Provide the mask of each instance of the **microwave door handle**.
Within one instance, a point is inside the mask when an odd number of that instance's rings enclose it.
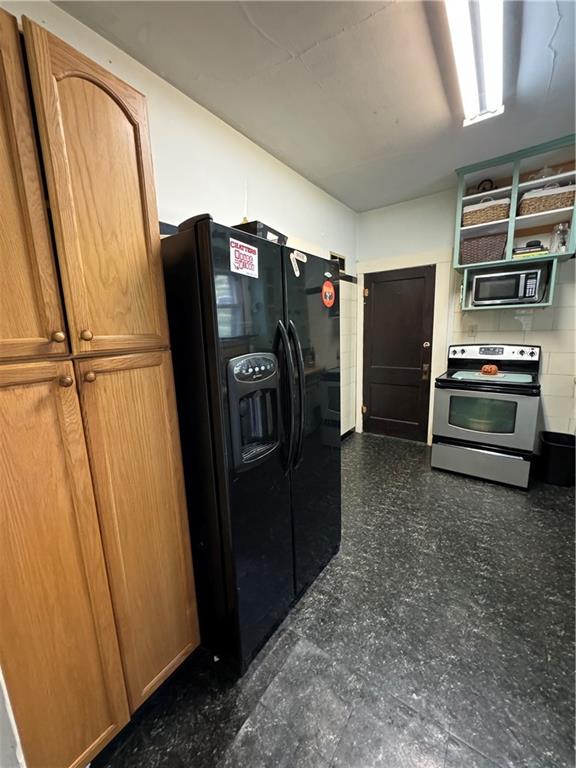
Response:
[[[477,303],[478,300],[479,302],[479,297],[477,295],[477,288],[479,275],[475,275],[473,279],[472,288],[472,302],[473,304]]]
[[[525,273],[521,273],[519,277],[519,279],[518,298],[522,299],[525,298],[525,283],[526,277]]]

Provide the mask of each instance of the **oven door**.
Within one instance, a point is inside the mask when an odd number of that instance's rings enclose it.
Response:
[[[434,436],[522,451],[533,451],[534,447],[539,405],[539,396],[499,393],[487,393],[471,390],[436,388],[433,427]]]

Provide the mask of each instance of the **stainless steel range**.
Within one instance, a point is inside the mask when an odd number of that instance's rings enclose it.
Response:
[[[537,427],[540,405],[540,386],[538,380],[541,352],[540,347],[525,345],[469,344],[449,346],[448,371],[436,379],[433,426],[432,467],[456,472],[527,488],[537,435]],[[497,366],[497,373],[482,373],[482,366]]]

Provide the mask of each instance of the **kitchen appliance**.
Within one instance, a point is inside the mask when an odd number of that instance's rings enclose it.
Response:
[[[474,276],[472,287],[472,304],[476,306],[522,303],[522,304],[537,303],[542,300],[547,282],[547,266],[535,266],[530,269],[499,272],[479,273]]]
[[[540,347],[524,345],[467,344],[449,346],[448,371],[436,379],[433,426],[432,467],[457,472],[526,488],[534,455],[540,406],[540,387],[538,380],[541,352]],[[498,373],[490,375],[483,374],[480,369],[485,365],[497,365]]]
[[[281,245],[285,245],[287,241],[287,236],[267,225],[259,221],[248,221],[245,219],[241,224],[234,225],[234,229],[241,230]]]
[[[228,659],[241,673],[294,603],[339,548],[341,524],[340,499],[340,441],[339,390],[339,320],[333,309],[338,306],[338,264],[215,223],[205,214],[182,223],[177,234],[162,241],[166,287],[202,638],[204,645]]]

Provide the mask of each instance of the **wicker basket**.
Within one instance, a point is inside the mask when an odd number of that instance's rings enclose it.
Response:
[[[496,261],[504,258],[507,238],[506,232],[474,238],[469,238],[462,241],[460,251],[460,264],[470,264],[488,261]]]
[[[519,215],[528,215],[551,210],[566,208],[573,206],[575,201],[576,185],[572,185],[561,187],[552,187],[541,189],[533,190],[524,194],[520,201],[518,212]]]
[[[490,198],[485,198],[480,203],[463,207],[463,213],[462,226],[471,226],[507,218],[509,214],[510,204],[510,198],[505,198],[494,200]]]

